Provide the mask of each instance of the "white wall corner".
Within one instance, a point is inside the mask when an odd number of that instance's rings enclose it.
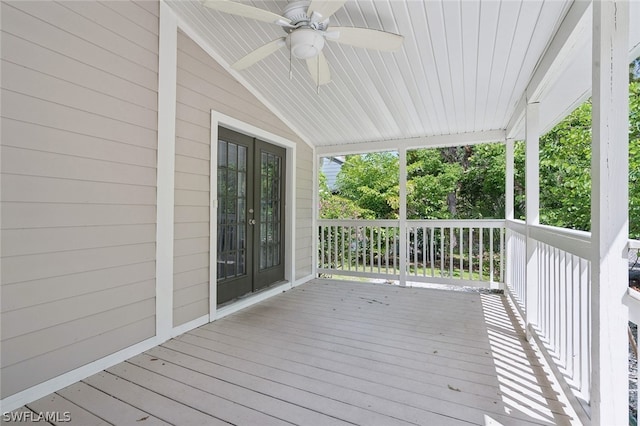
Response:
[[[174,227],[174,196],[175,150],[176,96],[177,62],[177,20],[175,14],[165,2],[161,0],[160,5],[158,96],[158,140],[157,163],[157,218],[156,241],[156,334],[161,341],[169,339],[173,328],[173,261]]]

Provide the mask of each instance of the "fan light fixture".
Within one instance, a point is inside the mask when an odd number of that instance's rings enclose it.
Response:
[[[289,50],[289,74],[292,79],[291,57],[305,60],[310,74],[317,87],[328,83],[332,80],[329,65],[322,51],[325,46],[325,40],[342,44],[382,51],[394,51],[401,47],[403,39],[401,35],[373,29],[352,27],[329,27],[331,16],[345,4],[347,0],[290,0],[281,15],[240,2],[228,0],[201,0],[204,6],[222,12],[280,26],[286,34],[256,49],[234,63],[231,67],[236,70],[243,70],[286,46]]]
[[[287,37],[287,42],[293,56],[300,59],[307,59],[312,58],[320,54],[324,46],[325,42],[324,36],[319,32],[310,28],[302,28],[290,33],[289,37]]]

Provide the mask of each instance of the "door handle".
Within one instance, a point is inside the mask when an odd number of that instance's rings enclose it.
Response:
[[[248,225],[253,225],[251,226],[255,225],[256,222],[255,219],[249,219],[248,223],[250,224]]]

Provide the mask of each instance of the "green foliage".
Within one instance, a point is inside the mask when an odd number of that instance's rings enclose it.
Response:
[[[398,218],[399,192],[398,179],[399,169],[398,156],[394,153],[388,152],[354,155],[347,156],[338,176],[336,184],[342,197],[355,201],[360,208],[374,213],[377,219]]]
[[[408,202],[407,215],[408,219],[443,219],[452,217],[449,207],[448,198],[449,194],[456,193],[464,170],[458,162],[448,162],[440,150],[416,150],[407,152],[407,198]]]
[[[630,238],[636,239],[640,239],[640,78],[630,84],[630,115],[629,126],[630,130],[629,137],[629,230]],[[636,60],[638,65],[638,72],[640,75],[640,60]]]
[[[505,209],[505,163],[506,153],[504,144],[484,144],[472,147],[473,152],[469,159],[469,166],[462,177],[460,195],[461,203],[460,210],[465,212],[466,218],[503,218]]]
[[[332,193],[328,188],[326,176],[321,172],[319,174],[320,210],[319,217],[322,219],[372,219],[376,216],[370,211],[359,207],[357,203],[349,199]]]
[[[484,218],[503,218],[505,206],[505,146],[497,143],[453,148],[415,150],[407,152],[407,217],[411,219]],[[566,228],[590,230],[591,102],[587,101],[540,139],[540,214],[542,223]],[[399,213],[398,158],[397,153],[385,152],[370,154],[348,156],[337,178],[338,195],[334,195],[321,183],[321,218],[397,218]],[[630,82],[629,155],[629,199],[630,237],[640,239],[640,106],[640,80]],[[525,144],[517,141],[514,154],[515,166],[515,217],[523,219],[525,210]]]
[[[540,222],[546,224],[566,228],[585,230],[590,230],[590,203],[591,181],[590,173],[591,163],[591,102],[587,101],[575,110],[549,132],[540,138]]]

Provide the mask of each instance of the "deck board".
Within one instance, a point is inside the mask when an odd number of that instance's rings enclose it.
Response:
[[[133,424],[144,422],[144,426],[169,426],[170,424],[161,420],[114,397],[98,390],[83,382],[79,382],[56,393],[87,411],[93,413],[107,422],[111,424]]]
[[[546,425],[571,423],[513,312],[502,295],[409,288],[344,281],[316,280],[184,334],[127,361],[51,395],[45,409],[77,409],[79,417],[110,424],[164,424],[278,424],[321,425],[353,424],[374,425],[483,425],[491,420],[503,425]],[[41,408],[36,404],[28,407],[33,410]]]

